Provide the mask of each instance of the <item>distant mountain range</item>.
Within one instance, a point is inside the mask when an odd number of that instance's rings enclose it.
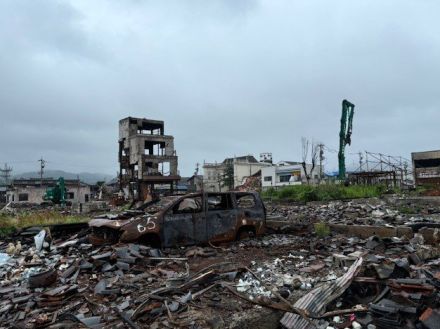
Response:
[[[106,174],[82,172],[83,173],[73,173],[67,172],[60,170],[46,170],[43,177],[48,178],[53,178],[58,179],[56,178],[62,177],[65,179],[77,179],[78,176],[82,182],[89,184],[94,184],[99,181],[103,181],[108,182],[114,178],[114,176]],[[22,178],[40,178],[40,172],[24,172],[26,173],[21,173],[13,176],[15,179]]]

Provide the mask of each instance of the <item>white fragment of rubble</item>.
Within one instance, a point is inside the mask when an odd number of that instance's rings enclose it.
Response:
[[[342,321],[340,316],[336,316],[333,318],[333,322],[336,323],[341,323]]]
[[[45,230],[41,230],[34,238],[36,249],[39,253],[41,251],[43,247],[46,234],[46,232]]]
[[[355,321],[353,321],[352,324],[352,328],[355,329],[362,329],[362,325]]]
[[[239,279],[239,281],[236,287],[238,292],[245,293],[249,294],[249,298],[253,299],[254,297],[259,296],[268,297],[268,298],[272,297],[272,293],[264,288],[259,281],[252,277],[253,276],[249,273],[245,273],[243,279]]]
[[[384,216],[385,216],[385,212],[383,212],[379,210],[373,210],[371,214],[373,217],[380,218]]]
[[[10,258],[10,256],[6,253],[0,253],[0,266],[5,265],[8,261]]]

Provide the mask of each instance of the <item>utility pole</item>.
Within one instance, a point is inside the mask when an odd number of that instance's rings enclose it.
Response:
[[[4,184],[7,185],[9,184],[9,180],[11,175],[12,169],[12,167],[9,167],[6,162],[3,169],[0,169],[0,177],[1,177]]]
[[[42,157],[40,157],[42,158],[37,161],[40,162],[40,181],[42,187],[43,185],[43,178],[44,170],[46,162]]]
[[[360,172],[364,171],[363,170],[363,156],[362,152],[359,152],[359,158]]]
[[[320,169],[320,182],[321,182],[323,175],[323,165],[322,165],[324,158],[325,160],[324,153],[324,144],[320,143],[318,146],[320,151],[319,153]]]

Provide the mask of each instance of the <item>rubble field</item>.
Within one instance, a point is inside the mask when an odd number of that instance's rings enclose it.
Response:
[[[298,204],[267,204],[269,233],[262,237],[233,242],[228,244],[169,248],[161,250],[135,243],[94,246],[87,239],[88,229],[80,226],[76,232],[57,234],[47,229],[29,229],[0,241],[0,328],[285,328],[294,329],[369,328],[440,328],[440,252],[438,231],[440,207],[431,202],[368,199],[359,201]],[[329,232],[316,232],[315,223],[324,223]]]

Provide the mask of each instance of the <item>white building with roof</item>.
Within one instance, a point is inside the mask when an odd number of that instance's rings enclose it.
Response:
[[[262,187],[263,189],[283,187],[283,186],[307,184],[307,177],[301,162],[285,161],[281,161],[277,163],[266,167],[261,169],[262,183]],[[310,177],[310,183],[314,184],[319,182],[321,169],[319,165],[316,165],[313,171],[310,176],[310,172],[312,168],[312,164],[306,164],[307,173],[309,173]]]

